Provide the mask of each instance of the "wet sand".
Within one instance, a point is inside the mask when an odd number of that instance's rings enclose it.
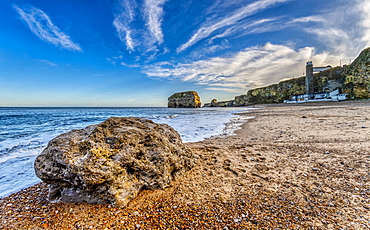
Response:
[[[196,166],[183,177],[172,183],[172,186],[162,190],[144,191],[124,209],[106,205],[50,203],[46,200],[47,186],[41,183],[0,200],[0,229],[370,229],[370,102],[351,102],[349,103],[334,103],[295,105],[263,105],[260,110],[250,111],[240,114],[241,118],[253,116],[235,135],[224,138],[210,139],[200,142],[188,144],[198,157]]]

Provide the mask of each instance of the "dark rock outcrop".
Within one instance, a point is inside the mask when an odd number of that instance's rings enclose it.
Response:
[[[201,107],[201,103],[200,98],[197,92],[193,91],[186,91],[188,92],[184,92],[176,93],[172,95],[168,98],[168,108],[199,108]]]
[[[131,200],[136,197],[141,189],[158,189],[166,187],[176,178],[191,168],[194,163],[191,150],[183,144],[178,133],[168,125],[155,123],[150,120],[135,118],[111,118],[99,124],[89,126],[83,129],[69,131],[51,140],[43,152],[37,157],[34,165],[36,174],[41,179],[50,185],[49,199],[52,203],[60,201],[69,202],[110,203],[119,206],[125,205]]]

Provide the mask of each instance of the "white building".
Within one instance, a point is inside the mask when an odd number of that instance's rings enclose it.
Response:
[[[313,102],[332,101],[339,101],[346,100],[347,98],[347,94],[341,94],[339,89],[337,89],[331,92],[325,92],[310,94],[295,95],[291,97],[291,100],[284,100],[284,103],[296,103]]]

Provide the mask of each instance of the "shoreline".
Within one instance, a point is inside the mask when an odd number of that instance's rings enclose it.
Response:
[[[368,114],[370,103],[362,102],[298,105],[259,105],[263,109],[240,112],[239,116],[256,117],[248,120],[233,135],[191,143],[186,143],[198,157],[196,166],[183,177],[173,182],[171,187],[162,190],[144,191],[125,208],[118,208],[106,205],[59,203],[53,204],[46,201],[47,189],[43,182],[14,194],[0,199],[0,229],[112,229],[225,229],[247,229],[274,228],[281,229],[294,228],[331,229],[368,229],[370,225],[370,194],[369,190],[370,142],[370,118]]]

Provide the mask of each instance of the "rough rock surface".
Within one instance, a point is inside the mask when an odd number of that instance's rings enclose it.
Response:
[[[172,95],[168,98],[168,108],[199,108],[201,107],[201,103],[200,98],[197,92],[193,91],[186,91],[188,92],[184,92],[176,93]]]
[[[36,159],[34,167],[37,176],[50,185],[49,200],[54,203],[59,201],[68,202],[111,203],[118,206],[123,206],[136,197],[141,189],[159,189],[170,185],[171,181],[191,168],[194,163],[191,150],[183,144],[179,135],[173,128],[164,124],[157,124],[150,120],[137,118],[111,118],[97,125],[92,125],[82,129],[70,131],[51,140],[46,148]]]

